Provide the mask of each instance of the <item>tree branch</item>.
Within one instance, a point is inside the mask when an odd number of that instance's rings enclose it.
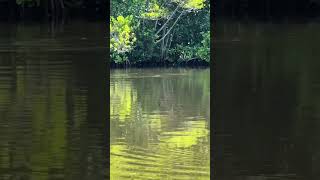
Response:
[[[175,10],[173,12],[165,23],[166,24],[162,24],[164,25],[155,33],[155,37],[160,31],[161,33],[161,31],[172,18],[174,14],[175,14],[179,7],[178,5]]]
[[[178,17],[174,23],[163,37],[154,43],[156,44],[160,42],[162,40],[167,36],[178,21],[180,18],[184,13],[184,11],[182,11],[180,15]]]

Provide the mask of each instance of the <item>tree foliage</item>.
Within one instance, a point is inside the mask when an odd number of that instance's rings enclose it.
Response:
[[[111,16],[110,31],[110,47],[112,56],[115,62],[122,62],[127,60],[127,57],[123,54],[132,50],[134,46],[134,44],[136,40],[135,34],[133,32],[131,25],[133,16],[131,15],[126,17],[120,16],[119,17],[115,18]]]
[[[117,51],[117,56],[123,56],[127,62],[131,63],[144,62],[163,62],[168,61],[173,62],[195,60],[210,61],[209,55],[210,33],[210,2],[205,0],[132,0],[124,2],[119,0],[113,0],[111,3],[111,23],[115,17],[130,16],[130,30],[134,32],[136,39],[134,47],[130,40],[127,41],[130,51]],[[112,52],[111,56],[112,62],[124,62],[124,60],[119,60]],[[113,46],[114,41],[111,36],[111,46]],[[114,28],[109,32],[114,33]],[[119,33],[121,33],[122,29],[118,29]]]
[[[160,6],[156,3],[154,3],[147,12],[142,13],[142,17],[148,19],[153,20],[157,20],[167,16],[168,14],[168,10],[164,8],[160,8]]]
[[[110,47],[112,52],[123,53],[130,51],[133,47],[133,45],[136,39],[131,26],[132,16],[122,17],[124,16],[118,16],[117,18],[111,17],[110,32],[111,32]]]

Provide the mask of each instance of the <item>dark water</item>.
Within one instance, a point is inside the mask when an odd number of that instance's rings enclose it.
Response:
[[[112,70],[110,82],[110,112],[111,116],[110,129],[111,133],[110,140],[110,156],[111,180],[138,179],[144,179],[161,180],[165,179],[194,180],[208,180],[210,175],[210,73],[209,69],[131,69],[127,70]]]
[[[57,179],[94,179],[99,180],[104,179],[107,171],[107,139],[106,135],[107,123],[105,114],[107,106],[104,95],[106,91],[105,82],[105,56],[106,48],[104,48],[105,26],[101,23],[87,23],[75,22],[57,26],[33,24],[20,24],[16,25],[0,24],[0,179],[28,179],[32,180]]]
[[[214,168],[216,180],[266,180],[273,179],[280,180],[315,180],[320,178],[320,45],[320,24],[313,23],[297,24],[249,23],[242,23],[222,21],[217,21],[216,60],[217,58],[215,93],[216,107],[213,136],[214,140]]]

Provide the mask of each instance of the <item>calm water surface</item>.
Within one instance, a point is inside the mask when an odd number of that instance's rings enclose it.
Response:
[[[111,120],[110,125],[111,135],[110,140],[111,180],[142,179],[162,180],[166,179],[193,180],[209,180],[210,172],[210,79],[210,73],[209,69],[131,69],[127,70],[112,70],[110,82],[110,105]]]
[[[107,139],[106,135],[107,123],[104,112],[107,107],[104,95],[106,91],[105,82],[105,56],[106,48],[103,48],[105,28],[102,23],[91,23],[75,22],[57,26],[33,24],[20,24],[16,25],[0,24],[0,179],[18,179],[28,180],[63,179],[69,180],[82,179],[99,180],[104,179],[107,171]]]
[[[246,23],[221,21],[217,20],[216,53],[217,65],[215,91],[215,101],[216,107],[213,136],[214,142],[213,146],[215,174],[216,180],[315,180],[320,179],[320,45],[320,24],[315,23],[287,24],[263,23]]]

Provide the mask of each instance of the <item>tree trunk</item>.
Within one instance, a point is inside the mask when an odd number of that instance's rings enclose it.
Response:
[[[168,35],[166,39],[165,37],[165,45],[163,55],[164,53],[164,59],[167,59],[168,43],[169,42],[171,35],[170,37],[171,33],[169,36]]]
[[[173,31],[169,38],[170,38],[169,43],[169,44],[165,53],[166,59],[168,55],[168,50],[170,49],[172,41],[174,35],[174,31]]]
[[[161,61],[165,60],[164,59],[164,55],[165,43],[165,38],[162,39],[161,48]],[[166,33],[166,28],[163,28],[163,37]]]

